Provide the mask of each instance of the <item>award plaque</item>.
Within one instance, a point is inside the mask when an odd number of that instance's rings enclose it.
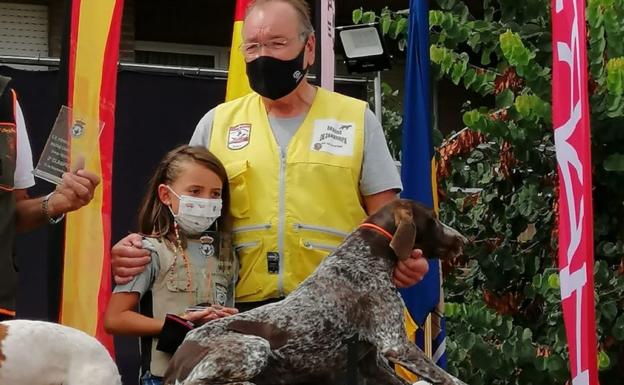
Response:
[[[62,106],[57,117],[37,165],[33,172],[35,176],[55,184],[61,184],[63,173],[75,171],[84,167],[86,158],[97,145],[103,124],[97,120],[76,116],[71,109],[66,106]]]

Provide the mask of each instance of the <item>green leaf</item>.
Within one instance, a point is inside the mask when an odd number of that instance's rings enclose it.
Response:
[[[362,19],[363,10],[364,9],[361,8],[353,10],[352,15],[352,19],[354,24],[359,24]]]
[[[600,370],[603,370],[609,368],[610,364],[610,360],[609,356],[606,352],[601,350],[598,354],[598,366]]]
[[[464,83],[464,87],[468,89],[469,88],[471,87],[477,78],[477,74],[475,70],[471,68],[468,68],[465,73],[463,80]]]
[[[624,94],[624,58],[613,58],[608,61],[606,66],[607,74],[607,88],[609,92],[614,95],[620,95]]]
[[[535,54],[531,52],[525,47],[519,34],[515,33],[510,30],[508,30],[499,36],[499,40],[503,54],[512,66],[526,66],[535,55]]]
[[[467,61],[462,60],[458,60],[460,61],[455,62],[452,69],[451,78],[452,82],[456,85],[458,85],[466,71],[467,67]]]
[[[617,315],[618,310],[617,305],[615,302],[608,302],[610,303],[605,303],[601,305],[601,314],[607,321],[612,322],[615,318]]]
[[[390,24],[389,29],[388,35],[393,39],[396,39],[397,37],[397,31],[398,23],[396,20],[392,20]]]
[[[618,317],[611,331],[613,335],[616,339],[620,341],[624,341],[624,314]]]
[[[429,23],[430,27],[435,26],[440,26],[444,18],[444,14],[442,11],[436,10],[433,10],[429,11]]]
[[[371,23],[375,21],[376,14],[372,11],[366,11],[368,12],[364,12],[362,16],[362,24]]]
[[[407,39],[405,38],[403,38],[398,41],[398,48],[400,51],[404,51],[406,47],[407,43]]]
[[[475,344],[476,342],[476,338],[474,333],[466,333],[461,337],[463,347],[468,350],[472,348]]]
[[[603,163],[603,166],[606,171],[615,172],[619,172],[624,171],[624,154],[619,153],[615,153],[610,155]]]
[[[559,275],[556,273],[552,273],[554,274],[550,274],[548,278],[548,284],[551,289],[559,289],[560,285],[559,279]]]
[[[530,344],[532,341],[532,332],[529,328],[525,328],[522,333],[522,342],[528,344]]]
[[[615,243],[611,242],[605,242],[602,246],[602,250],[605,255],[608,256],[614,256],[617,252],[617,247]],[[624,162],[624,158],[623,156],[623,160]]]
[[[565,367],[565,363],[561,357],[556,355],[552,355],[546,359],[547,363],[547,367],[550,372],[555,372],[560,370],[564,368]]]
[[[496,96],[496,105],[497,109],[506,108],[512,105],[514,100],[514,96],[513,92],[509,89],[505,89],[500,93]]]
[[[408,22],[407,18],[403,17],[397,21],[398,25],[397,23],[396,35],[398,36],[401,34],[407,32]]]
[[[382,32],[385,36],[388,32],[392,21],[389,15],[384,15],[381,20],[381,21]]]

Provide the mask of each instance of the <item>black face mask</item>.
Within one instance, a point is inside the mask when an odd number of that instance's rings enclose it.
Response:
[[[291,60],[282,60],[268,56],[261,56],[246,64],[246,70],[250,83],[251,88],[260,95],[268,98],[274,100],[281,98],[291,93],[304,78],[308,68],[303,68],[304,52],[305,46],[298,56]]]

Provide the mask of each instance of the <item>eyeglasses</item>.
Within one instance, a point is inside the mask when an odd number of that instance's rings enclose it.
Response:
[[[242,43],[239,47],[239,49],[243,55],[248,56],[257,56],[263,47],[271,52],[277,52],[284,49],[288,47],[292,41],[298,38],[302,38],[302,39],[307,37],[307,33],[301,33],[299,36],[291,38],[278,38],[270,40],[264,43],[255,42],[249,43]]]

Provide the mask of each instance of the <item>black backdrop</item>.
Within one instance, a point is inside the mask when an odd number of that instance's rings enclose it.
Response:
[[[164,153],[176,146],[188,142],[196,124],[205,113],[223,100],[225,93],[225,80],[211,78],[131,71],[120,71],[118,75],[113,174],[112,240],[115,242],[134,229],[136,224],[136,212],[148,178]],[[60,262],[55,260],[55,253],[49,252],[50,244],[58,241],[49,228],[42,228],[28,234],[20,235],[16,247],[20,276],[17,309],[19,318],[44,319],[53,319],[57,309],[57,299],[48,300],[49,292],[53,292],[58,282],[50,282],[49,273]],[[26,120],[35,166],[58,111],[58,71],[25,71],[0,65],[0,74],[12,77]],[[138,345],[136,338],[116,338],[117,361],[123,376],[124,385],[133,385],[137,383]],[[366,87],[361,84],[336,84],[337,91],[362,99],[366,98]],[[52,190],[54,186],[37,178],[35,187],[29,190],[30,196],[39,196]]]

